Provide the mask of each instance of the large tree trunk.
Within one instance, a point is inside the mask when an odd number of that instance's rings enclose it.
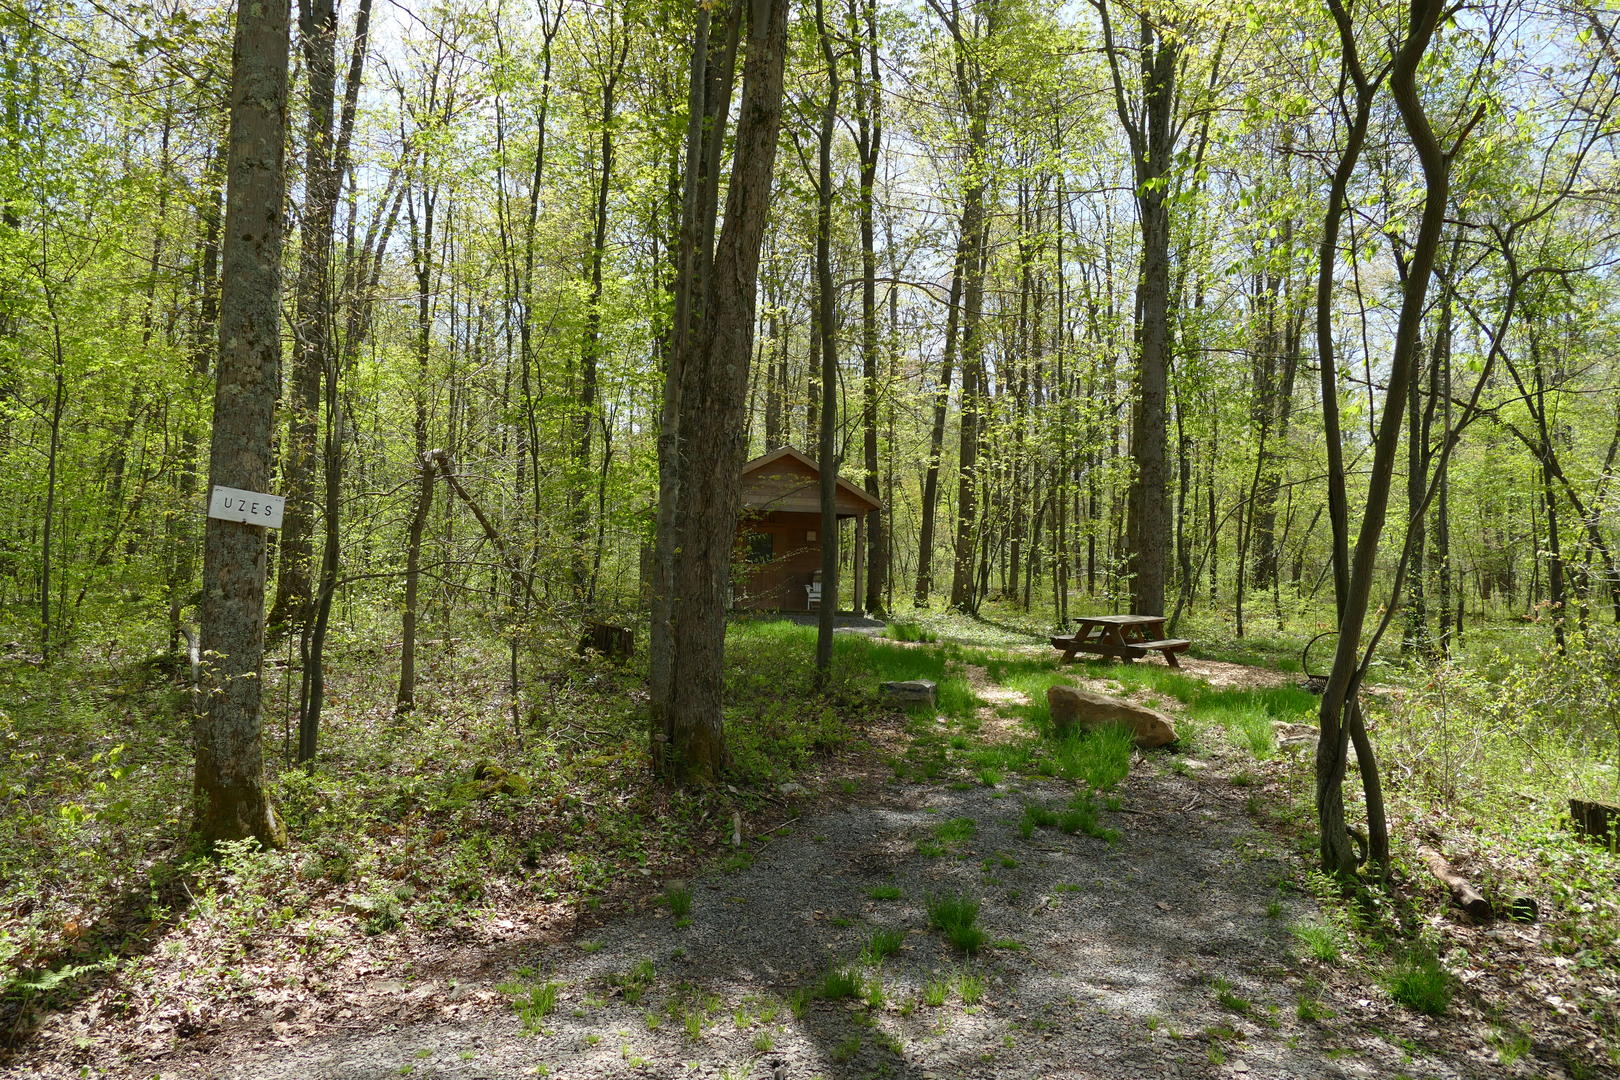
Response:
[[[210,457],[211,484],[265,491],[271,473],[274,412],[281,375],[279,314],[282,205],[285,193],[284,140],[290,10],[287,0],[270,0],[241,7],[235,31],[219,328],[219,352]],[[210,518],[206,528],[200,648],[203,662],[196,721],[195,829],[203,845],[252,837],[267,845],[285,842],[285,832],[264,789],[260,715],[266,569],[265,531],[259,526]]]
[[[963,278],[961,323],[962,373],[959,440],[957,513],[950,605],[961,610],[974,611],[978,606],[973,569],[979,546],[979,452],[983,437],[981,427],[985,398],[983,307],[987,253],[988,217],[985,204],[988,189],[989,155],[989,115],[995,80],[987,65],[987,48],[997,37],[1003,12],[999,0],[986,0],[978,5],[973,17],[983,20],[978,40],[969,40],[961,24],[961,10],[954,4],[948,13],[939,0],[929,2],[944,21],[954,41],[954,73],[957,92],[966,111],[968,128],[967,166],[956,273]]]
[[[958,332],[962,277],[961,268],[965,258],[963,250],[967,235],[964,231],[959,241],[956,265],[949,294],[940,378],[935,394],[927,462],[922,485],[918,553],[918,567],[913,605],[920,608],[929,604],[933,586],[932,573],[939,480]]]
[[[748,42],[743,91],[724,221],[714,254],[709,308],[695,330],[681,373],[676,525],[672,548],[682,555],[674,571],[670,618],[671,668],[660,709],[668,719],[670,741],[665,771],[674,779],[699,783],[714,782],[726,764],[722,703],[725,615],[739,498],[739,471],[744,459],[743,416],[752,351],[756,283],[760,248],[768,213],[782,104],[788,0],[748,0]]]
[[[653,773],[673,777],[679,773],[670,752],[674,742],[673,684],[676,670],[674,627],[676,554],[681,537],[682,429],[685,371],[711,304],[714,229],[718,211],[718,173],[734,82],[734,66],[743,10],[740,5],[698,8],[689,81],[688,118],[680,229],[674,248],[675,274],[674,315],[659,418],[659,503],[654,549],[649,644],[650,751]],[[721,33],[714,33],[716,15]]]
[[[1135,470],[1129,493],[1126,542],[1133,608],[1137,613],[1163,614],[1172,530],[1167,452],[1167,396],[1170,359],[1170,255],[1169,182],[1175,147],[1176,78],[1181,62],[1182,36],[1159,29],[1144,16],[1139,21],[1141,68],[1140,109],[1133,109],[1127,99],[1106,1],[1095,0],[1101,17],[1119,119],[1126,130],[1134,164],[1142,252],[1137,291],[1139,361],[1135,378],[1136,399],[1131,422],[1131,449]]]

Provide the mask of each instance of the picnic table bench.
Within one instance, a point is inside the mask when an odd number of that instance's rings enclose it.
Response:
[[[1088,653],[1130,661],[1145,657],[1152,651],[1160,651],[1169,666],[1180,667],[1176,654],[1187,650],[1191,643],[1186,639],[1168,639],[1163,637],[1166,620],[1163,616],[1135,615],[1082,616],[1074,620],[1076,629],[1069,635],[1054,635],[1049,638],[1051,646],[1062,651],[1062,662],[1073,662],[1077,653]]]

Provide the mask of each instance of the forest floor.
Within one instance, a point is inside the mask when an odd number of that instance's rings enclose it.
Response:
[[[780,789],[780,805],[738,822],[741,841],[691,877],[652,878],[602,919],[499,920],[475,940],[397,935],[385,963],[351,964],[310,1001],[293,1000],[142,1048],[139,1033],[81,1004],[5,1076],[132,1076],[172,1078],[588,1077],[847,1078],[1427,1077],[1619,1075],[1586,1024],[1509,1017],[1464,986],[1437,1017],[1401,1005],[1384,974],[1396,960],[1354,954],[1356,910],[1311,881],[1309,813],[1295,783],[1309,747],[1283,723],[1266,722],[1271,750],[1262,760],[1216,728],[1203,729],[1174,752],[1132,753],[1128,775],[1094,782],[1022,768],[1017,745],[1035,693],[1016,665],[1046,662],[1039,650],[1009,651],[1008,665],[961,664],[979,704],[967,717],[874,714],[859,751],[823,758]],[[1118,681],[1127,668],[1085,664],[1043,675],[1137,698],[1184,720],[1182,704],[1147,681]],[[1284,693],[1285,675],[1241,665],[1190,659],[1183,675],[1208,688]],[[1474,927],[1447,913],[1448,943],[1534,952],[1535,926]]]

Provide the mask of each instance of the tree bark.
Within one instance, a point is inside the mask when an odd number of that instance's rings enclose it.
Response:
[[[602,303],[604,290],[603,273],[607,242],[609,199],[615,159],[614,129],[615,95],[629,50],[629,34],[626,28],[615,29],[616,23],[609,8],[609,57],[607,70],[600,75],[600,173],[594,202],[592,246],[589,257],[589,293],[581,352],[581,377],[575,433],[574,473],[570,496],[573,524],[573,555],[570,566],[575,599],[588,610],[594,603],[594,577],[590,557],[588,492],[592,474],[593,434],[598,422],[598,372],[601,348]]]
[[[1167,396],[1171,346],[1170,321],[1170,247],[1169,184],[1175,148],[1176,77],[1181,63],[1182,39],[1155,26],[1144,16],[1139,21],[1141,68],[1139,113],[1128,104],[1106,1],[1094,0],[1100,14],[1119,119],[1127,134],[1133,161],[1142,243],[1142,255],[1137,290],[1139,360],[1135,377],[1136,398],[1131,423],[1131,450],[1135,471],[1129,492],[1127,523],[1127,550],[1133,611],[1161,615],[1164,611],[1171,523],[1167,450]]]
[[[743,414],[752,348],[759,253],[769,207],[782,104],[788,0],[748,0],[748,44],[725,219],[714,251],[709,311],[704,312],[681,370],[679,447],[676,456],[679,501],[671,547],[682,555],[674,573],[670,616],[671,670],[661,710],[668,717],[670,738],[665,772],[673,779],[698,784],[715,782],[726,763],[722,702],[725,614],[739,500],[739,471],[744,459]]]
[[[331,311],[328,274],[339,181],[332,144],[335,111],[337,19],[334,0],[299,0],[299,36],[307,83],[304,167],[304,200],[296,282],[288,430],[282,477],[287,504],[283,528],[278,538],[276,594],[269,618],[270,627],[304,626],[310,613],[318,423],[322,380],[330,347]]]
[[[837,479],[840,467],[835,444],[838,422],[838,344],[836,331],[837,297],[832,271],[831,246],[833,187],[832,153],[841,84],[837,54],[826,24],[824,0],[815,0],[816,26],[826,72],[827,86],[818,139],[815,262],[818,304],[815,325],[821,345],[820,389],[821,393],[818,440],[821,576],[821,598],[818,607],[815,667],[818,686],[825,686],[831,671],[834,625],[839,599],[839,557],[842,538],[836,511]]]
[[[1413,375],[1428,283],[1433,271],[1446,214],[1451,162],[1466,133],[1466,128],[1449,151],[1442,148],[1433,133],[1416,87],[1416,71],[1444,11],[1440,0],[1410,0],[1407,28],[1390,68],[1390,89],[1423,168],[1425,197],[1396,328],[1384,403],[1377,433],[1363,517],[1352,557],[1344,562],[1343,589],[1338,592],[1340,616],[1334,662],[1322,699],[1316,765],[1319,836],[1323,870],[1333,875],[1353,875],[1357,864],[1345,830],[1342,784],[1347,766],[1347,742],[1355,739],[1369,817],[1368,859],[1387,873],[1388,837],[1383,825],[1381,789],[1359,708],[1359,688],[1366,669],[1360,641],[1370,601],[1379,544],[1385,520],[1408,385]],[[1319,338],[1331,335],[1331,326],[1318,323]],[[1329,367],[1324,365],[1324,396],[1329,396]],[[1330,432],[1328,443],[1335,444],[1337,432]],[[1335,480],[1343,483],[1342,465]],[[1330,251],[1324,246],[1324,265]]]
[[[850,0],[850,20],[864,25],[865,32],[856,53],[857,150],[860,164],[858,208],[862,258],[862,440],[865,490],[876,499],[879,494],[879,454],[878,421],[879,377],[878,313],[876,291],[877,261],[875,247],[875,182],[882,149],[882,90],[876,1],[864,0],[857,11],[857,0]],[[887,504],[867,516],[867,575],[864,609],[877,615],[885,611],[884,595],[888,569],[887,557],[888,509]],[[863,79],[861,69],[863,58],[867,67]]]
[[[672,778],[680,775],[671,751],[675,741],[674,686],[676,667],[674,614],[677,594],[675,557],[681,542],[683,392],[687,367],[710,309],[713,276],[713,232],[718,211],[718,169],[734,85],[735,59],[744,8],[738,4],[698,8],[688,90],[688,118],[680,232],[675,247],[674,317],[659,418],[658,448],[660,485],[654,556],[649,652],[650,750],[653,773]],[[722,33],[712,33],[717,16]]]
[[[234,41],[219,330],[219,352],[210,456],[210,483],[264,491],[271,472],[274,411],[281,377],[279,314],[282,206],[285,193],[284,142],[290,10],[287,0],[268,0],[239,9]],[[201,629],[202,674],[196,719],[195,830],[204,846],[251,837],[268,846],[285,842],[285,831],[264,788],[260,709],[266,568],[265,533],[261,526],[210,518],[206,528]]]

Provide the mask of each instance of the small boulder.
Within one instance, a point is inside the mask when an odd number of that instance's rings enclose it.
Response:
[[[932,680],[914,680],[883,682],[880,689],[888,703],[904,708],[919,707],[935,708],[937,704],[937,686]]]
[[[1047,700],[1054,725],[1060,734],[1077,727],[1088,731],[1111,724],[1120,724],[1133,731],[1135,746],[1148,749],[1164,746],[1176,741],[1178,737],[1170,717],[1155,710],[1123,700],[1089,692],[1072,686],[1057,685],[1048,689]]]
[[[1289,750],[1299,747],[1313,747],[1317,739],[1317,729],[1311,725],[1278,721],[1274,721],[1272,725],[1276,742],[1279,748]]]

